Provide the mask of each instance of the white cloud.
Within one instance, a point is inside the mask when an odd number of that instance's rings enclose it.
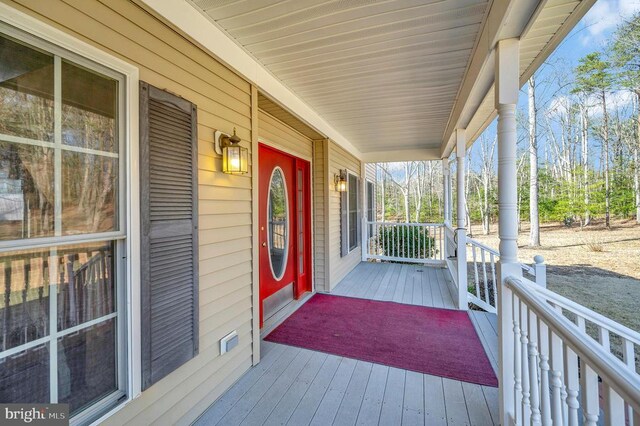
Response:
[[[581,40],[584,45],[595,44],[599,44],[603,42],[607,35],[625,20],[640,10],[640,0],[599,0],[589,11],[583,19],[584,27],[586,31],[582,33]]]
[[[621,110],[628,107],[631,107],[634,101],[634,96],[630,91],[622,90],[607,93],[607,109],[608,113],[612,113],[617,110]],[[577,100],[571,96],[557,96],[551,100],[546,110],[546,115],[559,117],[566,115],[571,106],[576,104]],[[589,107],[589,115],[595,117],[601,117],[603,113],[600,99],[597,95],[592,95],[586,100]]]

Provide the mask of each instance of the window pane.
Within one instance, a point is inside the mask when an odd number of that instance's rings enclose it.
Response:
[[[117,115],[117,81],[103,76],[63,61],[62,66],[62,139],[64,144],[79,147],[111,152],[118,152]]]
[[[48,344],[43,344],[28,349],[11,356],[0,359],[0,401],[3,403],[46,403],[50,402],[49,367],[49,351]]]
[[[353,175],[349,175],[348,179],[349,189],[348,187],[349,207],[349,213],[348,217],[349,225],[349,248],[352,249],[358,246],[357,236],[357,222],[358,200],[358,190],[357,177]]]
[[[117,390],[116,355],[116,322],[114,318],[62,337],[58,339],[58,383],[59,403],[70,403],[70,413],[74,414],[101,398]]]
[[[58,249],[59,268],[58,273],[58,329],[62,330],[99,318],[115,311],[115,283],[113,261],[113,242],[108,243],[90,244],[68,248]]]
[[[4,36],[0,35],[0,133],[44,141],[54,142],[54,115],[53,104],[54,82],[53,57],[31,48]]]
[[[66,235],[112,231],[118,229],[117,207],[118,163],[115,158],[64,151],[62,157],[62,233]]]
[[[8,253],[0,256],[0,282],[2,294],[2,303],[0,307],[0,351],[7,350],[49,335],[49,267],[50,261],[48,248]]]
[[[54,154],[53,149],[4,142],[0,142],[0,240],[6,240],[50,236],[54,235]]]

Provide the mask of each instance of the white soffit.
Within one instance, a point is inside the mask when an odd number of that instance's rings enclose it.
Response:
[[[270,74],[280,81],[366,157],[393,150],[415,153],[422,149],[431,156],[439,147],[468,64],[488,9],[488,0],[389,0],[385,1],[257,0],[190,0],[195,7],[268,70]],[[153,6],[154,0],[144,0]]]

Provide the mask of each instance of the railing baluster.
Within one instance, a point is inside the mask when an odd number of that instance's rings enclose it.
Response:
[[[562,394],[563,382],[562,376],[563,370],[563,351],[562,342],[559,336],[552,331],[550,331],[550,348],[551,370],[551,408],[553,425],[560,425],[564,424],[563,405],[563,398]]]
[[[610,342],[610,335],[609,330],[603,327],[599,327],[599,341],[602,346],[608,351],[610,352],[611,351]]]
[[[623,361],[628,368],[632,374],[636,374],[634,344],[627,339],[623,338],[622,347],[623,357]],[[640,422],[639,422],[634,418],[633,411],[632,407],[626,404],[625,412],[629,420],[629,426],[640,426]]]
[[[522,424],[529,424],[531,419],[530,388],[529,366],[528,347],[528,307],[521,300],[520,307],[520,321],[521,335],[520,339],[521,345],[520,350],[521,354],[522,374],[522,410],[523,420]]]
[[[580,362],[580,376],[584,424],[586,426],[597,426],[599,415],[599,390],[598,377],[594,370],[584,362]]]
[[[485,297],[487,303],[489,303],[490,299],[489,300],[488,287],[487,276],[486,263],[485,250],[480,250],[482,266],[483,276],[484,297]]]
[[[578,358],[575,352],[570,348],[565,345],[564,349],[566,390],[567,393],[566,402],[568,410],[568,424],[571,426],[578,426],[578,414],[579,404],[578,397],[579,389],[578,366]]]
[[[528,350],[529,375],[530,391],[531,419],[531,424],[535,426],[541,425],[540,400],[538,366],[539,368],[538,352],[537,317],[533,311],[529,309],[528,324],[529,337]]]
[[[475,246],[472,246],[472,250],[474,269],[474,279],[476,294],[477,297],[480,298],[479,283],[479,279],[478,268],[477,263],[476,248]]]
[[[514,413],[515,417],[514,422],[516,424],[522,424],[522,382],[521,375],[522,371],[521,362],[521,355],[520,340],[521,334],[519,317],[520,319],[520,304],[519,299],[514,292],[513,294],[512,303],[513,308],[512,317],[513,321],[514,349],[514,386],[515,402]]]
[[[547,325],[538,318],[537,320],[538,330],[539,351],[540,359],[539,363],[540,369],[540,382],[541,396],[540,400],[541,418],[541,422],[543,426],[552,426],[551,401],[549,375],[550,366],[549,363],[549,330]]]
[[[604,414],[605,426],[610,426],[625,425],[625,418],[624,401],[621,396],[616,393],[608,384],[604,383],[603,385],[604,409]]]
[[[494,299],[497,304],[497,299],[496,278],[495,257],[493,253],[490,253],[491,270],[492,274],[492,284],[491,286],[493,291]]]

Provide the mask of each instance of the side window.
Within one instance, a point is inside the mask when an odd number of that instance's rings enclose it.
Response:
[[[124,76],[12,29],[0,26],[0,247],[0,289],[3,301],[0,307],[0,398],[1,402],[68,403],[72,418],[87,415],[87,407],[96,414],[107,410],[126,394],[126,336],[124,288],[125,197],[124,185],[124,118]]]

